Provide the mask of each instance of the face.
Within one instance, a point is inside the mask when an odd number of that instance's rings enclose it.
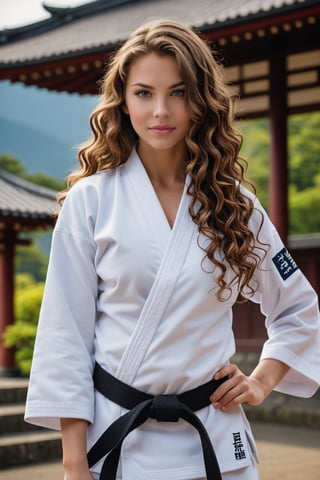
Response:
[[[139,138],[139,150],[167,150],[173,153],[185,151],[185,138],[190,122],[190,114],[187,108],[184,96],[185,92],[185,85],[179,72],[176,60],[170,56],[160,56],[152,53],[143,56],[135,60],[130,67],[126,85],[124,110],[130,117],[132,125]]]

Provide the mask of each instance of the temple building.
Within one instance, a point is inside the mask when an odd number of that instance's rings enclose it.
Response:
[[[2,336],[7,326],[13,323],[14,319],[14,263],[15,249],[16,245],[28,245],[31,241],[21,237],[25,232],[33,232],[37,230],[45,230],[53,228],[54,223],[54,218],[53,213],[57,209],[56,196],[56,192],[48,188],[33,184],[7,172],[0,168],[0,339],[0,372],[8,370],[8,373],[14,366],[14,349],[4,348],[2,341]]]
[[[239,95],[237,118],[246,119],[268,117],[270,124],[270,154],[269,213],[284,242],[293,250],[293,254],[318,292],[320,292],[320,242],[318,237],[307,240],[300,239],[288,241],[288,147],[287,119],[290,114],[320,111],[320,0],[236,0],[228,3],[223,0],[180,0],[96,0],[76,7],[58,8],[44,4],[49,18],[30,25],[0,31],[0,78],[54,91],[95,95],[99,93],[99,83],[109,58],[134,29],[142,23],[157,18],[168,18],[179,21],[194,28],[209,40],[224,66],[227,79],[234,92]],[[264,322],[254,322],[248,318],[259,314],[250,305],[247,310],[237,309],[239,321],[236,330],[239,347],[245,350],[258,349],[264,340]]]

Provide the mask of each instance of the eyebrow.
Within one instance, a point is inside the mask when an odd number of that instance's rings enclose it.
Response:
[[[133,84],[132,83],[131,87],[138,87],[150,89],[154,89],[154,87],[150,85],[138,82]],[[169,89],[173,89],[178,87],[186,85],[185,84],[184,80],[179,82],[174,84],[170,86],[169,85]]]

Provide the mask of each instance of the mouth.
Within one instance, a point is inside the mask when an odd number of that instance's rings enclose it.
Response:
[[[175,129],[176,128],[168,125],[155,125],[149,128],[149,130],[153,133],[159,135],[166,135],[172,133]]]

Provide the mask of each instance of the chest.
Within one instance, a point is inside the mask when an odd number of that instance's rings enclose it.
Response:
[[[169,187],[155,183],[153,184],[154,189],[164,214],[169,224],[170,228],[174,228],[173,227],[180,203],[183,192],[184,185],[183,183],[179,183],[171,187]]]

